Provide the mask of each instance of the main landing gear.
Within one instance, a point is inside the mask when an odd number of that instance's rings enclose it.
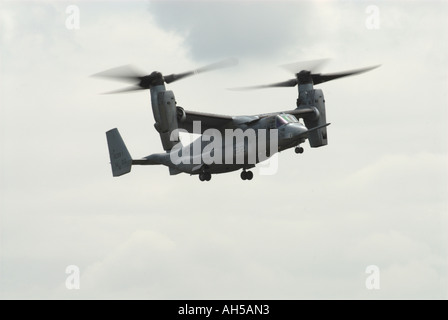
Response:
[[[200,182],[201,181],[210,181],[211,179],[211,173],[209,172],[201,172],[199,175]]]
[[[247,171],[244,169],[241,173],[241,179],[244,180],[252,180],[253,176],[253,175],[252,171]]]
[[[295,153],[300,154],[302,154],[304,151],[303,147],[297,146],[295,149]]]

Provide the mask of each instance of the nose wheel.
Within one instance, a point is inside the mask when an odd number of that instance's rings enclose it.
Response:
[[[248,171],[244,170],[241,173],[241,179],[244,180],[252,180],[253,176],[253,175],[252,171]]]
[[[298,146],[295,148],[295,153],[300,154],[301,154],[305,151],[304,150],[302,147]]]

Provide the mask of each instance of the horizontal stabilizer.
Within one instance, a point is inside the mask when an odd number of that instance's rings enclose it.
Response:
[[[132,165],[155,165],[160,164],[160,163],[152,161],[153,160],[147,159],[138,159],[136,160],[132,160]]]
[[[167,155],[169,159],[169,154],[157,153],[159,154],[153,154],[148,156],[141,159],[132,160],[132,165],[159,165],[163,164],[167,162]]]

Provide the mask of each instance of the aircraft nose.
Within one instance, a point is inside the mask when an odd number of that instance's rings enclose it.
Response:
[[[285,126],[285,130],[283,136],[286,139],[292,139],[296,138],[307,131],[307,128],[303,125],[300,123],[291,123]]]

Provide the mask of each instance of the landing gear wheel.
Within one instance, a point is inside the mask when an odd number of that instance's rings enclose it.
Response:
[[[203,172],[199,174],[199,177],[200,181],[210,181],[211,179],[211,173],[207,172]]]
[[[245,171],[245,170],[241,172],[241,176],[240,174],[242,180],[252,180],[253,176],[253,173],[250,171]]]
[[[300,154],[302,154],[304,151],[305,150],[301,147],[296,147],[295,149],[295,153]]]

